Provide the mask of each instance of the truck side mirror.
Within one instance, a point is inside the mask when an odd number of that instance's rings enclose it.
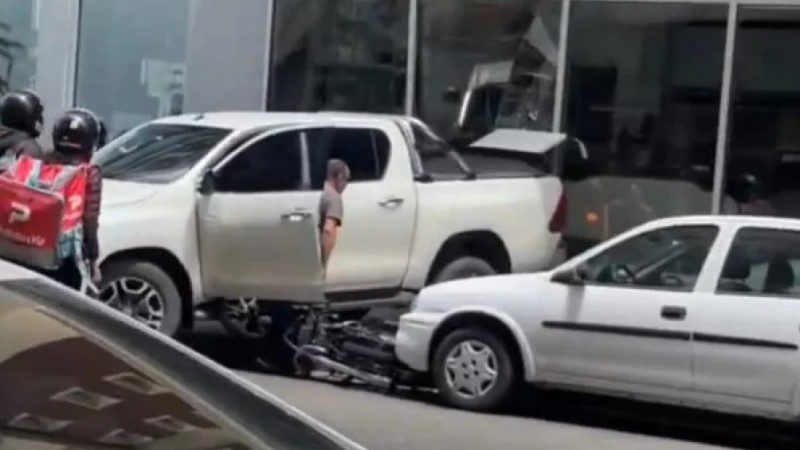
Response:
[[[203,195],[209,195],[214,191],[215,179],[214,173],[210,170],[206,170],[203,174],[198,181],[196,188],[197,192]]]

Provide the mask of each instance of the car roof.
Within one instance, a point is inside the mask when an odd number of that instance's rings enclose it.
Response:
[[[316,112],[270,112],[248,111],[222,111],[220,112],[208,112],[165,117],[154,121],[151,123],[165,124],[188,125],[216,127],[237,130],[245,130],[260,127],[312,123],[324,123],[330,121],[351,121],[361,123],[380,123],[404,121],[413,121],[412,117],[408,116],[387,114],[376,114],[330,111]]]
[[[758,227],[784,229],[800,229],[800,219],[766,216],[730,215],[687,215],[683,216],[666,217],[649,222],[649,226],[656,227],[675,225],[699,224],[703,223],[724,225],[723,224]]]

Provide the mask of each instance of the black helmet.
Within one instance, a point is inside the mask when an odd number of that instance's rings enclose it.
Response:
[[[7,93],[0,98],[0,123],[5,126],[13,129],[26,132],[35,137],[39,136],[43,122],[43,105],[38,95],[30,90],[24,89],[11,91]]]
[[[52,133],[52,137],[55,151],[64,154],[72,154],[87,157],[91,156],[97,145],[99,133],[99,125],[96,116],[88,110],[80,109],[73,109],[62,114],[54,123]]]
[[[78,107],[67,111],[65,114],[75,112],[88,114],[93,118],[95,123],[97,127],[97,140],[95,144],[95,150],[105,146],[107,139],[107,131],[106,126],[103,119],[98,115],[94,112],[88,109]]]

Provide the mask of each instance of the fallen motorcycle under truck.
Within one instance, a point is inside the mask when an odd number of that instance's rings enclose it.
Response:
[[[294,352],[293,364],[296,374],[309,377],[315,370],[324,370],[328,379],[346,382],[356,380],[376,388],[392,391],[399,385],[415,385],[420,382],[419,373],[406,368],[400,363],[395,354],[396,321],[343,320],[335,311],[337,305],[321,297],[317,303],[296,307],[299,316],[286,330],[283,336],[284,341]],[[473,144],[475,149],[491,148],[495,151],[521,151],[542,152],[543,143],[549,148],[563,144],[563,136],[544,134],[548,140],[532,141],[529,133],[515,130],[500,130]],[[475,161],[478,153],[470,155],[465,160]],[[557,156],[552,163],[558,165]],[[585,157],[585,149],[581,148],[581,152]]]

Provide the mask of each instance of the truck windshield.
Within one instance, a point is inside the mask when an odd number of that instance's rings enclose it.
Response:
[[[229,129],[201,126],[169,124],[150,124],[133,130],[117,139],[98,152],[93,161],[100,167],[104,177],[110,179],[159,184],[165,184],[177,180],[189,170],[212,149],[231,133]]]

